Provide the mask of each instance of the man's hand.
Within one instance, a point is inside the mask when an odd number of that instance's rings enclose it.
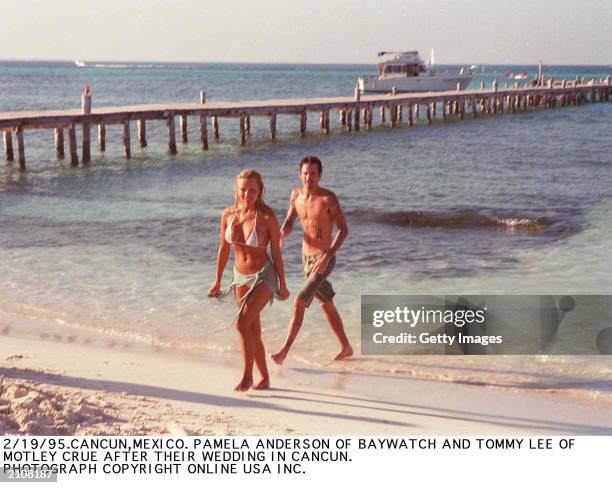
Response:
[[[328,266],[331,259],[331,255],[326,252],[316,261],[317,262],[313,265],[312,272],[319,276],[324,274]]]
[[[284,245],[284,238],[290,234],[292,230],[292,226],[287,222],[285,222],[281,228],[280,231],[280,241],[279,243],[281,247]]]

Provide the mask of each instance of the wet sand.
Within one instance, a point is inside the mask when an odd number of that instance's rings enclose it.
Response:
[[[2,323],[4,333],[0,338],[0,434],[127,435],[161,434],[178,435],[271,435],[324,434],[333,435],[534,434],[612,435],[612,421],[607,404],[555,393],[520,391],[430,380],[414,377],[328,370],[321,368],[271,367],[272,389],[241,394],[231,391],[240,374],[240,360],[237,356],[225,364],[212,357],[200,357],[130,349],[108,341],[105,345],[84,341],[78,336],[50,334],[26,337],[13,334],[15,328]]]

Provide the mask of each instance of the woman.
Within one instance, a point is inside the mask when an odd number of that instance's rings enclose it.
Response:
[[[215,280],[208,293],[208,297],[218,297],[234,290],[236,300],[239,310],[234,322],[240,335],[244,364],[243,377],[234,390],[242,392],[249,390],[253,385],[253,364],[257,366],[262,378],[253,388],[258,389],[267,389],[270,385],[265,352],[261,337],[260,313],[268,302],[272,302],[274,294],[282,301],[290,296],[285,283],[284,269],[279,243],[280,235],[279,226],[273,211],[263,201],[264,187],[261,175],[255,170],[247,169],[237,175],[234,183],[235,204],[224,211],[221,218],[220,233],[220,244],[217,257]],[[222,293],[220,289],[223,272],[230,254],[230,243],[233,247],[235,259],[233,283]],[[272,260],[271,262],[266,251],[269,243]]]

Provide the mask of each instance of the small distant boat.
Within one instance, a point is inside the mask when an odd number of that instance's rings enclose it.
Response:
[[[358,77],[358,88],[363,93],[389,93],[395,89],[396,93],[440,91],[456,90],[458,86],[461,91],[466,88],[474,76],[476,69],[463,70],[464,68],[457,72],[438,72],[434,69],[433,50],[427,63],[423,62],[417,51],[395,51],[378,53],[378,76]]]
[[[75,60],[74,63],[77,67],[85,67],[87,66],[85,62],[81,60]]]
[[[527,79],[528,75],[528,73],[526,72],[521,72],[515,75],[514,74],[514,79],[517,80],[523,80]]]

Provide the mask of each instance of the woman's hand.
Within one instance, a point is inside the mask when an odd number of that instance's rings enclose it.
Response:
[[[285,300],[289,297],[290,293],[285,284],[281,284],[279,288],[278,297],[281,300]]]
[[[219,297],[221,294],[220,288],[220,284],[218,282],[214,282],[210,289],[208,291],[208,297]]]

